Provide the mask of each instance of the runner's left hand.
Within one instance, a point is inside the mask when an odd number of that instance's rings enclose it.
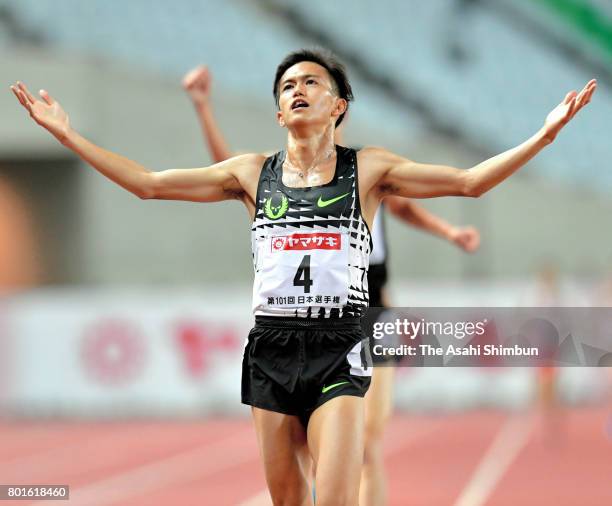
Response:
[[[544,127],[545,137],[551,142],[553,141],[561,129],[575,116],[577,112],[590,102],[591,98],[597,87],[597,81],[592,78],[585,86],[579,94],[575,91],[569,92],[563,101],[549,113],[545,121]]]
[[[457,246],[467,252],[471,253],[477,250],[480,244],[480,235],[478,230],[470,225],[466,227],[456,227],[451,233],[451,241]]]

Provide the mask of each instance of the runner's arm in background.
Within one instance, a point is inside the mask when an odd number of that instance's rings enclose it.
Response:
[[[409,199],[398,197],[389,197],[384,200],[385,208],[393,215],[404,222],[422,230],[447,240],[467,252],[473,252],[478,249],[480,242],[480,235],[477,229],[471,226],[460,227],[454,226],[443,219],[433,214],[413,201]]]
[[[208,146],[211,157],[216,164],[233,156],[226,142],[214,116],[210,102],[210,94],[212,81],[212,77],[209,69],[205,66],[198,66],[186,74],[183,79],[183,87],[191,99],[197,114],[204,138]]]

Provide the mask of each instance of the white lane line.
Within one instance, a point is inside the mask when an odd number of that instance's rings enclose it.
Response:
[[[482,506],[489,497],[501,479],[529,440],[533,427],[533,417],[528,415],[510,417],[499,431],[477,466],[472,476],[454,504],[454,506]]]
[[[439,420],[423,426],[419,426],[407,433],[402,432],[401,440],[397,441],[399,435],[395,434],[389,438],[389,443],[385,447],[384,454],[385,458],[393,455],[402,451],[407,447],[414,443],[420,438],[433,432],[443,424]],[[272,502],[269,493],[267,489],[263,489],[237,505],[239,506],[272,506]],[[391,445],[391,441],[395,441],[395,444]],[[396,432],[400,432],[398,428]]]
[[[70,490],[70,502],[72,506],[105,506],[181,483],[202,478],[220,471],[234,467],[248,461],[257,459],[257,455],[246,442],[253,437],[252,430],[243,430],[216,441],[201,445],[194,449],[182,452],[171,457],[136,467],[107,478]],[[37,501],[29,504],[33,506],[48,506],[48,501]]]

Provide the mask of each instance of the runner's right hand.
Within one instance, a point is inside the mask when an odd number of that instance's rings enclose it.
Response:
[[[189,95],[193,102],[197,104],[202,104],[207,103],[210,93],[212,78],[208,67],[200,65],[187,73],[184,77],[182,83],[185,90]]]
[[[56,101],[44,90],[40,90],[39,94],[43,100],[36,99],[30,92],[24,84],[18,81],[11,89],[23,107],[29,111],[30,115],[38,124],[46,129],[60,141],[63,143],[67,137],[70,129],[69,117],[57,101]]]

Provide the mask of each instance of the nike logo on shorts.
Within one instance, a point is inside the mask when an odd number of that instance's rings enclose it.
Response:
[[[328,387],[323,386],[322,391],[323,395],[332,389],[342,385],[350,383],[349,381],[344,381],[342,382],[337,383],[327,386]]]

